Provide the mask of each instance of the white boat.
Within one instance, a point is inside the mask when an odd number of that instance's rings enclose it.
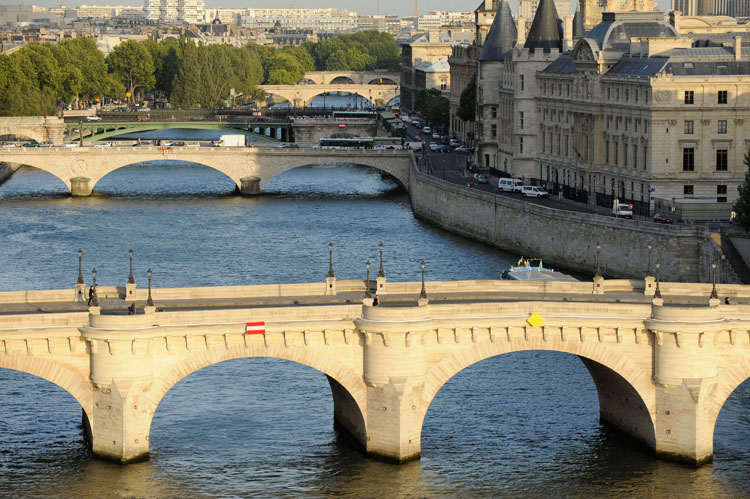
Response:
[[[508,280],[531,281],[557,281],[578,282],[576,278],[550,268],[544,267],[541,259],[526,259],[521,256],[515,267],[514,265],[502,272],[502,278]]]

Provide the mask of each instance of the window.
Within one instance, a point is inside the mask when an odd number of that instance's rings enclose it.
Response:
[[[496,137],[497,135],[497,126],[496,124],[492,124],[491,127],[491,135],[492,137]]]
[[[685,120],[684,123],[684,134],[693,134],[694,130],[694,121],[692,120]]]
[[[684,185],[683,188],[683,194],[686,195],[693,195],[694,193],[694,186],[692,185]]]
[[[728,167],[728,150],[725,148],[721,148],[716,150],[716,171],[727,171]]]
[[[685,91],[684,94],[684,103],[687,104],[694,104],[694,91]]]
[[[524,75],[520,75],[520,90],[523,91],[524,91]]]
[[[694,171],[695,167],[695,153],[694,148],[683,148],[683,171]]]
[[[497,118],[497,108],[496,106],[492,106],[491,109],[491,117],[493,118]]]
[[[524,127],[524,112],[519,112],[519,123],[520,129],[523,129]]]
[[[717,103],[720,104],[727,104],[728,98],[728,92],[725,90],[719,90],[717,96]]]
[[[524,152],[523,141],[523,137],[519,137],[519,154],[523,154]]]
[[[720,134],[726,134],[727,132],[727,120],[718,120],[718,124],[717,133]]]
[[[726,203],[727,201],[727,186],[725,185],[717,185],[717,202],[720,203]]]

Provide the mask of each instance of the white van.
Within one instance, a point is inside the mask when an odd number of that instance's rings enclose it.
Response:
[[[540,187],[534,186],[528,186],[524,185],[521,189],[521,194],[525,197],[549,198],[549,193],[544,189]]]
[[[509,192],[521,192],[523,184],[522,180],[517,178],[501,178],[498,180],[498,184],[497,188],[502,191]]]

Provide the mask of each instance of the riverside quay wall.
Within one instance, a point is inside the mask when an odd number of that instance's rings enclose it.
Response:
[[[649,257],[648,245],[652,244],[653,272],[656,273],[655,263],[660,260],[661,280],[680,282],[710,282],[712,278],[711,264],[721,257],[720,249],[711,238],[705,226],[665,225],[555,209],[450,183],[421,172],[413,164],[410,179],[410,198],[415,216],[447,230],[528,258],[543,257],[546,264],[593,275],[596,271],[597,243],[601,246],[600,260],[601,270],[605,277],[642,278],[647,273]],[[729,282],[735,277],[719,266],[718,282]]]

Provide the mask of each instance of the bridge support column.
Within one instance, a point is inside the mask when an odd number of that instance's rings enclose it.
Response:
[[[253,196],[261,194],[260,183],[260,178],[256,176],[248,176],[240,179],[241,183],[240,191],[241,195],[246,196]]]
[[[366,429],[367,435],[364,445],[369,456],[399,463],[418,458],[421,452],[421,430],[424,412],[422,397],[426,373],[426,354],[421,346],[422,336],[428,326],[426,322],[428,307],[392,307],[363,305],[363,319],[356,321],[358,329],[365,334],[364,376],[367,387]]]
[[[71,195],[74,197],[86,197],[91,195],[93,190],[93,185],[91,185],[91,179],[84,177],[75,177],[70,179],[71,183]]]
[[[94,400],[93,413],[89,422],[90,430],[89,436],[93,454],[96,458],[124,463],[146,460],[149,456],[149,439],[153,400],[150,393],[153,377],[152,341],[147,330],[154,322],[155,313],[141,315],[123,316],[91,315],[90,319],[91,327],[81,329],[91,349],[91,380],[94,387]]]
[[[722,328],[718,307],[680,307],[654,306],[653,318],[646,322],[654,337],[654,355],[655,413],[654,417],[655,451],[658,456],[696,465],[711,461],[713,456],[713,438],[715,419],[710,415],[714,404],[713,394],[717,381],[717,358],[713,338]],[[691,317],[692,323],[685,322],[683,317]]]

